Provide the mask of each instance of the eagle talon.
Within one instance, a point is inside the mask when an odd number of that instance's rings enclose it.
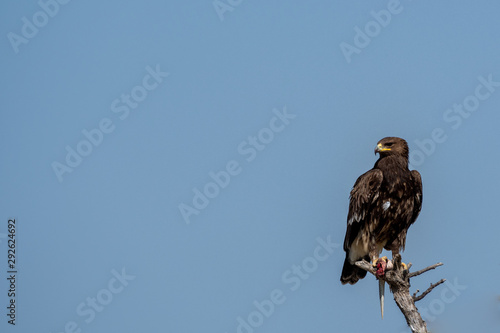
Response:
[[[387,257],[388,256],[384,256],[379,258],[374,257],[372,260],[372,265],[373,267],[377,267],[377,264],[380,263],[378,262],[382,260],[386,262],[388,262],[389,261]]]
[[[408,266],[403,262],[401,262],[401,265],[404,271],[408,270]]]

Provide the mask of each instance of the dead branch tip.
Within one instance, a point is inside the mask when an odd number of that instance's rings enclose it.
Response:
[[[446,281],[446,279],[441,279],[441,280],[434,284],[431,283],[430,287],[420,295],[418,296],[416,296],[417,292],[419,292],[419,290],[416,290],[418,291],[414,293],[412,297],[414,302],[416,302],[422,299],[433,290],[433,289]]]

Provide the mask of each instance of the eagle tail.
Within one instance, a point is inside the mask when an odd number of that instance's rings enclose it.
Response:
[[[366,276],[367,272],[364,270],[355,265],[351,264],[348,257],[348,255],[346,252],[346,257],[344,263],[340,280],[342,284],[346,284],[348,283],[352,285],[356,283],[358,280],[362,279]],[[369,257],[367,255],[366,257],[361,259],[364,259],[368,261],[369,261]]]

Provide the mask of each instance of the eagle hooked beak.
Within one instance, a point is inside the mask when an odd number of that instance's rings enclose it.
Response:
[[[374,151],[375,155],[378,153],[386,151],[390,151],[391,149],[392,148],[382,147],[384,146],[380,143],[378,143]]]

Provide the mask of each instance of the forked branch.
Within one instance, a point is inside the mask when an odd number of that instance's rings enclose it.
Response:
[[[434,288],[443,283],[447,280],[445,279],[441,279],[441,280],[434,284],[431,283],[430,287],[420,295],[418,296],[416,296],[417,292],[419,292],[419,290],[412,295],[414,302],[416,302],[422,299],[434,289]]]
[[[416,307],[415,303],[423,298],[439,285],[445,282],[445,279],[443,279],[432,285],[418,297],[415,292],[413,296],[409,292],[410,284],[410,278],[417,276],[444,264],[438,263],[418,271],[411,273],[408,270],[411,265],[410,263],[406,269],[401,262],[401,255],[395,255],[393,259],[393,269],[385,272],[385,276],[379,277],[388,284],[394,297],[396,303],[405,317],[408,325],[414,333],[426,333],[427,331],[426,325]],[[376,270],[371,264],[364,260],[354,263],[359,267],[377,277]]]

